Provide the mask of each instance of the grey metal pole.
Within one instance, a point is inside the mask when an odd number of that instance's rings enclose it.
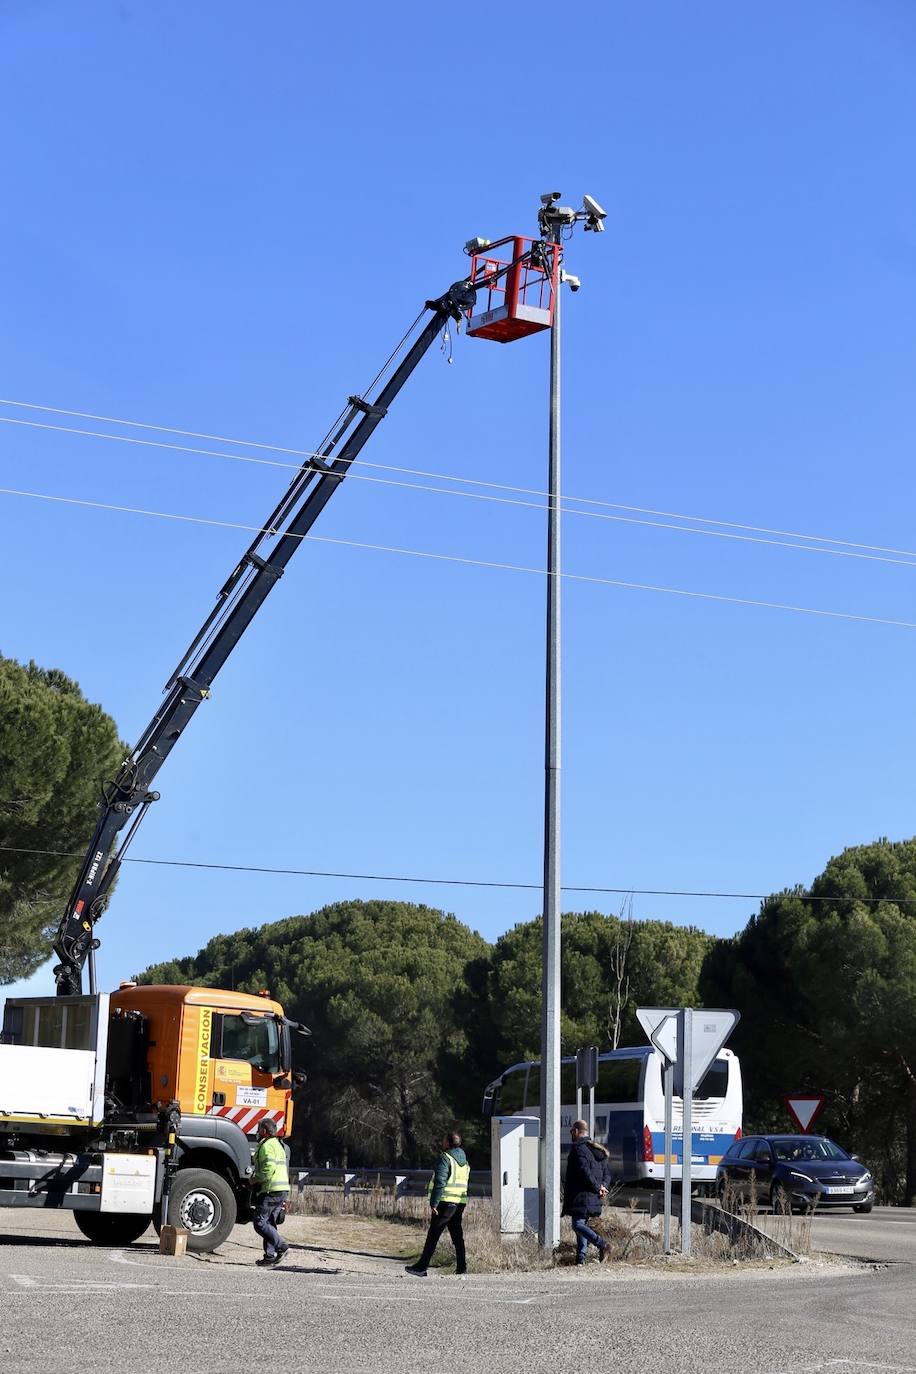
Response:
[[[682,1011],[683,1023],[683,1046],[681,1058],[683,1079],[682,1088],[682,1186],[681,1209],[681,1253],[689,1256],[691,1247],[691,1200],[692,1112],[692,1008],[687,1008]]]
[[[663,1066],[664,1088],[664,1139],[665,1143],[663,1245],[664,1254],[670,1254],[671,1250],[672,1184],[673,1118],[673,1095],[674,1065],[666,1059]]]
[[[560,1111],[560,840],[560,777],[561,755],[560,722],[560,515],[558,507],[560,484],[560,287],[558,281],[551,332],[550,367],[548,509],[545,794],[545,812],[541,1036],[541,1110],[539,1164],[539,1244],[550,1252],[559,1245]]]

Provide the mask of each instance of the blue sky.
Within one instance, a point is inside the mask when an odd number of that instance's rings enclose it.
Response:
[[[916,9],[903,2],[581,6],[568,17],[537,1],[514,13],[400,4],[67,3],[5,0],[0,5],[0,111],[5,129],[0,226],[2,397],[306,449],[317,443],[351,391],[363,388],[424,302],[466,271],[465,239],[533,231],[539,193],[556,188],[574,205],[587,190],[609,210],[605,235],[576,235],[565,260],[584,287],[564,300],[564,491],[625,506],[913,550],[916,195],[914,180]],[[299,552],[158,780],[160,792],[133,855],[368,873],[540,882],[543,796],[543,576],[313,542]],[[916,630],[572,580],[564,584],[564,881],[573,885],[761,893],[812,879],[843,846],[916,832],[911,781]],[[135,740],[158,705],[160,688],[249,538],[242,531],[0,495],[0,653],[64,669]],[[897,562],[757,543],[616,520],[564,516],[564,567],[573,574],[916,623],[916,573]],[[504,346],[459,338],[451,365],[433,348],[365,452],[366,461],[542,490],[546,479],[547,335]],[[104,985],[226,932],[352,897],[406,898],[445,907],[490,938],[539,910],[538,893],[136,867],[127,870],[99,932]],[[0,423],[0,486],[256,526],[272,508],[290,474],[277,469]],[[318,535],[542,569],[546,527],[541,510],[349,480],[315,527]],[[633,911],[731,934],[756,910],[756,901],[636,896]],[[622,897],[567,894],[565,908],[618,910]],[[0,418],[79,426],[81,422],[0,405]]]

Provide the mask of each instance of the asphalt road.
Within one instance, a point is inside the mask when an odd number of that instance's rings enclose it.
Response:
[[[816,1213],[811,1220],[811,1244],[815,1251],[883,1261],[916,1263],[916,1209],[876,1207],[870,1214],[857,1215],[847,1210]],[[772,1217],[762,1215],[757,1222],[764,1231],[771,1231]],[[793,1224],[798,1228],[803,1219],[792,1217]]]
[[[348,1271],[345,1251],[328,1268],[328,1250],[298,1244],[278,1269],[263,1272],[253,1265],[260,1250],[250,1230],[239,1228],[218,1257],[160,1257],[151,1240],[123,1250],[96,1248],[83,1241],[66,1215],[0,1212],[0,1363],[4,1371],[146,1370],[163,1361],[187,1370],[248,1371],[267,1360],[273,1368],[329,1374],[429,1374],[440,1366],[472,1374],[505,1366],[535,1374],[560,1367],[613,1368],[623,1364],[630,1374],[712,1374],[744,1369],[760,1374],[806,1374],[833,1370],[853,1374],[916,1374],[915,1263],[855,1267],[836,1263],[689,1273],[597,1266],[538,1274],[475,1276],[460,1283],[446,1273],[418,1281],[402,1273],[402,1259],[379,1254],[373,1273]]]

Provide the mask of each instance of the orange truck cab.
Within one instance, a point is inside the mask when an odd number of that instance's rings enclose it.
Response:
[[[173,985],[141,986],[126,982],[110,997],[113,1017],[139,1011],[146,1024],[150,1102],[177,1101],[183,1118],[213,1116],[233,1121],[248,1137],[254,1137],[261,1119],[270,1118],[276,1123],[279,1136],[291,1134],[293,1112],[290,1033],[281,1005],[267,997],[215,989]]]
[[[96,1244],[126,1245],[163,1223],[186,1228],[190,1250],[212,1251],[227,1238],[236,1222],[249,1216],[255,1137],[261,1121],[272,1119],[281,1138],[290,1136],[293,1108],[292,1031],[309,1033],[286,1018],[280,1005],[266,996],[190,986],[140,986],[130,981],[113,993],[6,999],[0,1036],[0,1206],[69,1208],[81,1232]]]

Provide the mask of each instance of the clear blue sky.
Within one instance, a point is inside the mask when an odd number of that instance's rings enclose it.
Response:
[[[405,5],[1,0],[0,113],[7,136],[2,157],[0,363],[2,397],[310,449],[352,391],[362,389],[422,304],[465,271],[464,239],[532,231],[540,192],[591,193],[609,210],[606,234],[575,237],[565,260],[584,288],[564,301],[564,490],[613,503],[914,550],[916,9],[905,0],[580,6],[568,12],[536,1],[514,11]],[[303,547],[165,769],[134,856],[538,883],[541,876],[544,578],[315,542]],[[765,892],[810,879],[845,845],[914,834],[916,630],[572,581],[564,585],[564,882],[615,887]],[[0,495],[0,652],[65,670],[133,742],[157,706],[160,688],[248,539],[243,532]],[[451,367],[434,348],[365,452],[366,460],[542,490],[546,474],[547,335],[506,346],[459,339]],[[894,564],[567,515],[563,563],[572,573],[916,623],[916,571]],[[373,894],[440,904],[490,938],[539,910],[538,893],[131,867],[102,925],[101,978],[108,985],[155,960],[196,951],[213,934]],[[288,480],[285,471],[0,423],[0,485],[251,525],[265,518]],[[315,529],[323,536],[543,568],[546,521],[537,510],[348,480]],[[756,908],[756,901],[636,897],[633,912],[733,933]],[[622,898],[567,895],[565,908],[617,910]]]

